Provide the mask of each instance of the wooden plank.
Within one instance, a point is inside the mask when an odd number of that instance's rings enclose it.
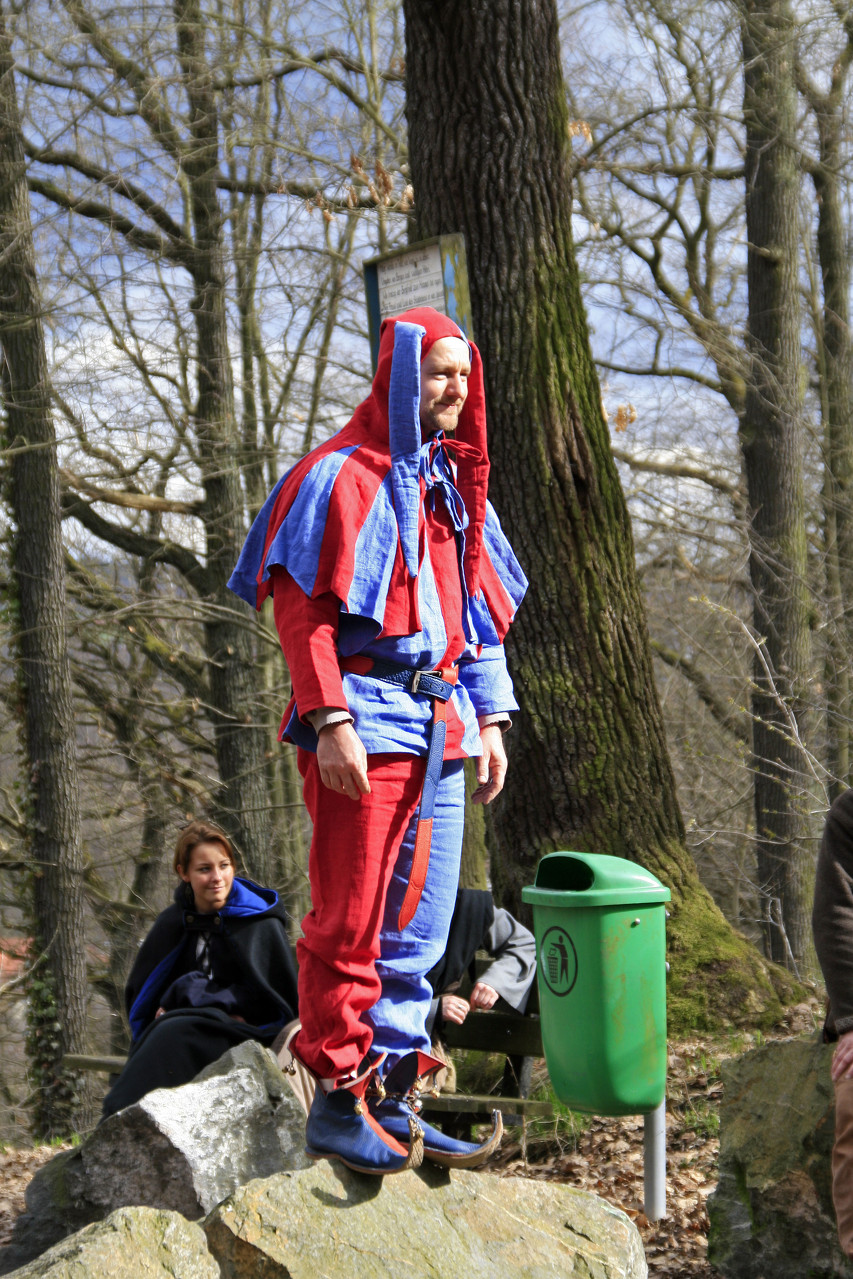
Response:
[[[437,1097],[424,1099],[423,1112],[488,1114],[497,1109],[504,1113],[548,1117],[553,1113],[553,1106],[549,1101],[509,1097],[497,1095],[472,1095],[456,1093],[442,1093]]]
[[[450,1047],[471,1049],[487,1052],[498,1052],[511,1056],[543,1057],[540,1021],[538,1017],[520,1016],[495,1012],[471,1011],[461,1026],[447,1021],[442,1024],[441,1036]]]
[[[107,1056],[76,1054],[64,1054],[62,1060],[63,1065],[69,1069],[74,1070],[111,1073],[119,1073],[125,1066],[127,1058],[119,1056]]]

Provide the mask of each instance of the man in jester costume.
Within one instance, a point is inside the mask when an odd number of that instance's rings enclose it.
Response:
[[[433,993],[425,976],[443,955],[458,885],[464,806],[463,759],[477,757],[477,802],[489,803],[502,788],[507,763],[501,738],[516,704],[501,645],[527,583],[487,500],[488,462],[482,365],[478,351],[452,320],[427,307],[384,321],[372,391],[343,429],[300,461],[280,482],[255,520],[229,586],[258,609],[269,594],[294,690],[282,724],[282,740],[295,742],[313,833],[309,867],[312,901],[298,946],[300,1030],[290,1048],[319,1081],[306,1126],[307,1151],[315,1157],[334,1157],[361,1171],[389,1174],[415,1165],[424,1157],[449,1166],[475,1166],[497,1148],[501,1117],[495,1112],[493,1134],[482,1146],[452,1139],[419,1118],[419,1094],[441,1064],[431,1057],[425,1024]]]

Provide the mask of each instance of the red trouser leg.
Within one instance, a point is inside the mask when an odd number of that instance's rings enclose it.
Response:
[[[368,774],[372,792],[356,801],[322,786],[315,756],[300,749],[298,759],[306,805],[314,826],[309,865],[312,908],[303,921],[303,938],[298,941],[300,1031],[297,1043],[298,1054],[307,1067],[322,1078],[340,1078],[355,1071],[371,1044],[371,1030],[361,1017],[378,1000],[382,986],[376,970],[386,896],[401,840],[418,804],[425,765],[423,757],[398,754],[369,755]]]

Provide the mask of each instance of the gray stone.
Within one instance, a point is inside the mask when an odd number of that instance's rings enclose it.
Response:
[[[311,1170],[277,1175],[242,1187],[215,1209],[204,1224],[210,1249],[220,1264],[223,1279],[316,1279],[320,1276],[343,1276],[353,1279],[483,1279],[555,1279],[644,1279],[648,1274],[639,1233],[628,1217],[592,1194],[566,1186],[517,1178],[500,1178],[481,1172],[445,1171],[425,1164],[420,1170],[377,1179],[348,1171],[342,1165],[321,1161]]]
[[[113,1213],[104,1221],[93,1224],[51,1248],[36,1260],[14,1272],[14,1279],[157,1279],[219,1279],[220,1270],[207,1248],[205,1234],[199,1225],[187,1221],[177,1213],[147,1208],[122,1208]]]
[[[200,1218],[242,1183],[280,1171],[305,1167],[308,1162],[304,1152],[305,1116],[271,1052],[252,1040],[230,1051],[190,1083],[178,1088],[153,1091],[136,1104],[106,1119],[78,1148],[60,1154],[37,1173],[27,1190],[27,1213],[18,1221],[11,1245],[0,1255],[0,1275],[34,1257],[57,1240],[123,1206],[136,1205],[175,1210],[191,1220]]]
[[[719,1185],[709,1200],[709,1261],[728,1279],[830,1279],[853,1276],[853,1268],[838,1246],[831,1196],[831,1155],[834,1127],[834,1097],[830,1075],[832,1048],[812,1038],[775,1042],[723,1064],[724,1091],[721,1109]]]

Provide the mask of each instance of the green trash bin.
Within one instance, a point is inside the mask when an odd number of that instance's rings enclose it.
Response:
[[[645,1114],[655,1110],[664,1099],[666,1078],[665,905],[672,894],[655,876],[631,861],[610,856],[557,851],[541,859],[534,886],[523,888],[522,899],[533,907],[543,1047],[551,1080],[558,1097],[574,1110],[604,1115]]]

